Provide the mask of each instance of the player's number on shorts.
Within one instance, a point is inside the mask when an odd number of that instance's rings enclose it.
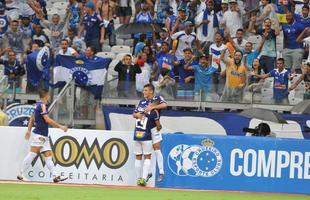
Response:
[[[136,122],[136,127],[139,128],[143,129],[144,131],[146,128],[146,127],[148,119],[147,117],[144,117],[144,119],[137,119]]]

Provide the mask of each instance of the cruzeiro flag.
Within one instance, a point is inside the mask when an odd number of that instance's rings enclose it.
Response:
[[[81,87],[88,89],[95,97],[95,99],[100,99],[102,92],[108,67],[112,59],[108,58],[94,57],[93,59],[89,59],[85,56],[77,57],[58,55],[56,57],[56,62],[54,70],[54,85],[59,87],[63,86],[67,82],[74,78],[76,84]]]
[[[27,81],[32,85],[36,87],[38,87],[41,81],[43,80],[46,88],[48,88],[49,76],[49,70],[51,65],[50,50],[48,47],[43,47],[43,48],[28,55],[26,61],[27,77]]]

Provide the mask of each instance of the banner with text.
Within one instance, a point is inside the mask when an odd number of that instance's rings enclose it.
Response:
[[[217,190],[229,190],[259,192],[272,192],[291,193],[310,194],[309,186],[310,184],[310,153],[309,148],[310,144],[310,140],[281,139],[250,137],[227,136],[193,135],[168,134],[163,136],[163,141],[161,145],[164,158],[165,176],[165,181],[156,184],[158,187],[183,188]]]
[[[136,181],[134,168],[133,137],[129,132],[92,130],[69,129],[67,134],[58,129],[50,129],[50,139],[53,155],[53,159],[55,163],[55,171],[59,174],[70,177],[65,183],[99,184],[132,186],[136,185]],[[23,138],[27,128],[15,127],[0,127],[0,156],[1,160],[0,165],[0,180],[15,180],[18,173],[21,168],[22,162],[24,158],[29,151],[29,142]],[[44,158],[38,155],[35,159],[25,175],[28,180],[35,181],[51,182],[53,177],[45,165]],[[152,179],[148,186],[154,186],[154,179]]]

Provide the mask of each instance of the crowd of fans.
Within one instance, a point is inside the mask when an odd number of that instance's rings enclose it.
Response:
[[[275,1],[265,0],[150,0],[139,0],[135,1],[125,0],[69,0],[66,8],[66,14],[48,13],[46,0],[0,0],[0,63],[4,65],[4,74],[8,76],[10,82],[15,82],[17,89],[20,84],[20,77],[25,74],[24,64],[28,54],[46,46],[50,47],[54,55],[79,56],[83,55],[93,60],[94,54],[102,51],[102,45],[116,45],[116,41],[119,36],[115,34],[116,23],[127,24],[133,21],[161,24],[163,28],[158,32],[153,32],[132,35],[133,42],[132,51],[123,57],[118,64],[112,67],[118,74],[118,93],[120,97],[133,98],[141,96],[144,85],[152,81],[156,87],[156,92],[169,99],[193,99],[198,96],[204,100],[241,103],[245,101],[246,92],[254,92],[259,94],[266,78],[273,77],[273,101],[278,104],[289,104],[288,94],[293,90],[303,81],[305,88],[304,99],[310,99],[310,60],[309,56],[310,34],[309,0],[279,0]]]

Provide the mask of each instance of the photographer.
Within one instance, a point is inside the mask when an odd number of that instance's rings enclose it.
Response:
[[[259,122],[258,126],[257,126],[253,129],[249,128],[245,128],[244,127],[243,132],[246,132],[246,136],[250,136],[265,137],[276,137],[276,134],[272,132],[271,131],[270,126],[266,123],[262,123],[264,122],[260,123]]]

